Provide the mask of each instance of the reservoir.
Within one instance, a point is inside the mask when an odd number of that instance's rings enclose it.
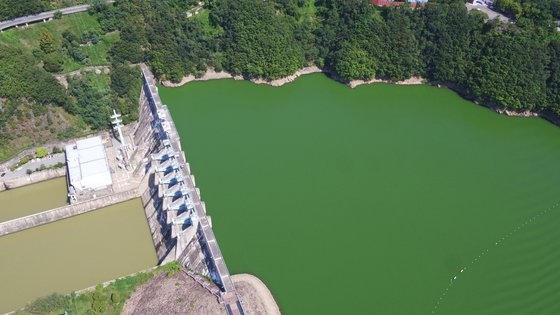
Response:
[[[44,211],[67,205],[67,189],[65,176],[54,179],[23,187],[5,191],[0,193],[0,222],[6,221]]]
[[[0,314],[22,307],[29,301],[53,292],[68,293],[155,266],[157,261],[143,208],[138,198],[81,215],[5,236],[0,237],[0,297]],[[25,190],[33,186],[27,186],[20,189]],[[34,198],[29,195],[26,200]],[[65,189],[62,196],[65,197]]]
[[[257,85],[243,81],[225,80],[191,83],[179,88],[159,88],[161,97],[169,107],[181,137],[183,146],[212,219],[215,233],[231,273],[251,273],[257,275],[271,290],[284,314],[465,314],[560,314],[560,228],[559,186],[560,170],[560,128],[538,118],[505,117],[463,99],[454,92],[429,86],[402,86],[379,84],[350,89],[320,74],[303,77],[281,88]]]

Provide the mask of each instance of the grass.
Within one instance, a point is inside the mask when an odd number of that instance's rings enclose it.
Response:
[[[213,38],[218,36],[223,33],[223,30],[219,27],[213,27],[210,22],[209,15],[210,17],[210,10],[206,9],[202,9],[198,14],[192,17],[194,19],[198,20],[202,25],[204,30],[207,35]]]
[[[108,64],[107,57],[107,53],[111,45],[119,39],[119,33],[115,32],[104,34],[96,18],[86,13],[79,13],[77,14],[65,16],[58,20],[52,20],[45,23],[37,23],[24,28],[23,27],[11,29],[0,33],[0,44],[3,44],[19,48],[31,55],[33,50],[39,48],[39,41],[43,30],[47,30],[54,36],[54,43],[56,47],[61,47],[62,43],[62,32],[69,31],[78,37],[85,32],[94,32],[100,34],[100,40],[96,45],[82,46],[81,49],[88,57],[88,61],[84,64],[78,63],[69,56],[64,55],[65,59],[63,73],[71,72],[87,66],[100,66]]]

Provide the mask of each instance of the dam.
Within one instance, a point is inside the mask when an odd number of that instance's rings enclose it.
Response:
[[[135,149],[129,159],[134,168],[134,175],[143,177],[140,187],[145,187],[141,192],[141,197],[159,261],[163,263],[176,260],[195,273],[210,277],[220,290],[217,296],[224,305],[228,314],[244,314],[244,312],[212,228],[210,217],[206,215],[206,207],[200,196],[200,191],[195,185],[195,177],[191,174],[189,164],[181,147],[179,136],[167,107],[161,102],[153,76],[146,65],[141,64],[143,87],[141,92],[139,120],[132,133]]]
[[[176,260],[186,267],[190,276],[211,292],[224,307],[226,314],[245,314],[212,228],[211,218],[206,214],[206,207],[202,200],[181,145],[179,136],[167,107],[161,102],[153,76],[147,66],[141,65],[143,84],[140,97],[139,119],[137,123],[126,126],[124,135],[119,131],[119,141],[107,134],[95,139],[95,145],[104,147],[112,178],[112,184],[100,190],[82,191],[74,190],[69,176],[69,196],[70,204],[64,206],[14,219],[0,223],[0,236],[6,235],[93,211],[114,204],[139,198],[143,207],[159,265]],[[205,277],[211,279],[216,286],[211,286],[205,281]],[[77,149],[82,144],[92,140],[78,140]],[[85,177],[83,173],[78,177],[83,181]],[[71,174],[77,170],[69,170],[65,173]]]

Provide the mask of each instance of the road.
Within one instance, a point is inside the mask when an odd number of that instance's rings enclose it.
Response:
[[[54,165],[60,162],[65,163],[66,162],[64,153],[57,154],[53,154],[50,158],[46,157],[41,159],[35,159],[31,161],[20,167],[12,172],[8,170],[4,172],[4,171],[0,173],[5,175],[0,177],[0,181],[4,181],[10,179],[17,178],[22,176],[27,175],[27,169],[35,170],[35,169],[40,167],[43,163],[47,167]]]
[[[466,2],[466,6],[469,11],[473,10],[477,10],[487,14],[490,20],[497,18],[501,21],[506,23],[511,22],[509,18],[497,12],[492,10],[486,6],[480,5],[474,5]]]
[[[38,22],[42,21],[46,21],[54,17],[55,12],[60,11],[64,15],[74,14],[76,13],[85,12],[89,9],[90,5],[81,5],[70,7],[64,8],[57,10],[49,11],[23,17],[15,18],[11,20],[3,21],[0,22],[0,31],[13,27],[30,23]],[[105,1],[108,3],[112,3],[115,1],[111,0],[112,1]]]

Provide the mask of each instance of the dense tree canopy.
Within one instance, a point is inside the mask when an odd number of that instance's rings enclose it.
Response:
[[[218,2],[212,13],[212,19],[217,26],[221,27],[224,31],[220,42],[226,56],[225,68],[235,74],[241,74],[248,77],[261,77],[275,79],[292,74],[304,64],[303,52],[294,36],[294,27],[286,16],[281,14],[275,14],[274,3],[264,1],[242,0],[223,0]]]
[[[4,45],[0,45],[0,87],[0,98],[17,99],[24,98],[37,103],[44,104],[53,103],[62,106],[67,106],[70,102],[63,88],[55,78],[42,69],[36,66],[34,61],[18,49],[10,47]]]

